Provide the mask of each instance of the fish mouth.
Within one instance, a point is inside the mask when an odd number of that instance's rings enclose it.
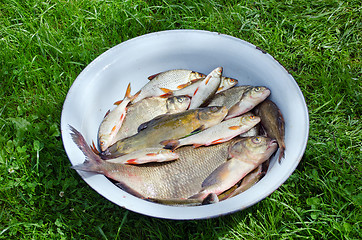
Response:
[[[269,143],[268,142],[267,150],[273,147],[278,145],[277,141],[275,139],[271,139]]]

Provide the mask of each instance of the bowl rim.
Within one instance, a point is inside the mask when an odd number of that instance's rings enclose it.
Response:
[[[81,83],[82,76],[99,62],[100,62],[110,54],[138,41],[143,41],[157,37],[165,37],[170,34],[206,34],[215,37],[225,38],[233,41],[237,41],[248,47],[261,51],[271,62],[275,62],[287,75],[289,79],[295,86],[298,93],[299,100],[303,103],[303,116],[305,119],[305,131],[303,136],[305,140],[300,148],[297,158],[293,163],[288,174],[283,176],[274,187],[264,192],[256,202],[221,213],[209,213],[205,215],[199,216],[194,213],[196,208],[200,209],[204,208],[206,213],[212,205],[183,207],[163,205],[142,200],[145,204],[144,208],[150,207],[151,208],[157,204],[164,211],[159,212],[147,211],[137,208],[138,204],[125,205],[127,204],[120,204],[116,201],[107,197],[91,184],[90,178],[96,177],[100,174],[95,174],[90,177],[86,177],[81,171],[77,171],[84,181],[92,188],[108,200],[126,209],[148,216],[166,219],[181,220],[191,220],[212,218],[229,214],[240,211],[253,205],[266,198],[283,184],[295,170],[302,158],[306,149],[309,133],[309,118],[308,109],[303,94],[295,80],[282,64],[281,64],[272,56],[256,46],[244,40],[228,35],[204,30],[184,29],[177,30],[169,30],[150,33],[133,38],[114,46],[101,54],[85,67],[73,82],[66,96],[63,106],[61,117],[61,128],[63,144],[69,161],[72,157],[68,154],[65,134],[68,134],[69,130],[68,124],[65,115],[66,110],[71,103],[73,93]],[[185,215],[178,215],[174,213],[180,212],[180,208],[189,209],[191,214],[186,217]],[[232,198],[218,203],[220,205],[225,205],[225,202],[236,203],[236,199]],[[123,191],[125,196],[130,199],[138,198]]]

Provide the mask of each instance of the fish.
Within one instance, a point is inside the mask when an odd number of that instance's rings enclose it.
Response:
[[[151,80],[141,88],[141,92],[139,96],[133,102],[137,102],[147,97],[159,96],[165,93],[159,88],[167,88],[173,90],[181,89],[191,84],[196,81],[200,80],[201,78],[205,78],[204,74],[190,70],[182,69],[173,69],[175,70],[170,70],[153,75],[147,78]]]
[[[100,147],[101,151],[106,150],[111,144],[118,131],[121,127],[123,122],[126,115],[127,107],[130,102],[138,96],[139,92],[133,96],[130,94],[131,90],[130,84],[129,84],[126,91],[125,96],[123,100],[116,103],[117,107],[111,111],[109,111],[101,123],[98,132],[98,143]]]
[[[203,199],[211,193],[218,195],[230,188],[261,164],[270,158],[270,156],[277,150],[277,142],[273,139],[262,136],[257,136],[255,137],[244,138],[232,146],[229,151],[229,155],[230,159],[215,169],[202,183],[200,192],[190,197],[192,199]]]
[[[227,191],[219,195],[218,198],[221,201],[235,196],[240,194],[240,193],[244,192],[251,187],[257,183],[264,175],[263,170],[262,172],[263,167],[263,163],[256,168],[248,174],[240,181],[240,185],[237,184],[235,185]]]
[[[179,155],[179,160],[159,163],[151,163],[139,165],[122,164],[105,161],[91,150],[81,133],[70,125],[71,136],[75,144],[82,152],[85,156],[85,161],[81,164],[72,166],[73,170],[84,171],[102,174],[111,179],[117,182],[117,186],[120,186],[124,190],[136,196],[146,199],[186,199],[200,191],[202,182],[220,165],[226,161],[229,155],[229,148],[239,140],[233,139],[227,142],[207,147],[202,147],[195,149],[191,146],[187,146],[180,148],[174,151]]]
[[[227,90],[221,92],[216,94],[215,95],[208,104],[208,106],[224,106],[228,108],[228,109],[240,101],[245,91],[252,87],[253,86],[247,85],[244,85],[240,86],[236,86]]]
[[[253,127],[260,122],[260,118],[253,115],[247,114],[246,116],[242,116],[227,120],[222,122],[196,134],[177,140],[166,140],[160,143],[167,148],[174,150],[179,147],[187,145],[191,145],[195,148],[202,146],[208,146],[213,144],[217,144],[228,141],[236,136],[249,130]]]
[[[172,96],[167,98],[159,97],[152,97],[146,98],[129,106],[127,110],[127,114],[121,127],[112,141],[111,145],[120,140],[138,133],[137,129],[142,123],[147,122],[158,116],[165,114],[171,114],[180,112],[185,111],[188,107],[190,103],[190,98],[186,96]]]
[[[194,82],[188,86],[184,88],[177,90],[173,91],[169,89],[165,88],[160,88],[164,93],[165,94],[161,95],[162,97],[169,96],[180,96],[184,95],[192,97],[193,94],[200,85],[202,81],[205,78],[202,78],[197,81]],[[221,78],[221,82],[216,92],[216,94],[231,88],[235,86],[238,82],[238,80],[231,78],[222,76]]]
[[[256,107],[254,111],[261,119],[261,123],[262,127],[266,132],[268,137],[273,138],[277,140],[280,151],[278,159],[278,162],[281,163],[281,160],[284,156],[285,148],[285,143],[284,139],[285,133],[285,125],[283,116],[280,110],[275,103],[268,99],[267,99]]]
[[[270,90],[267,88],[262,86],[258,87],[252,87],[244,92],[244,93],[240,101],[228,109],[228,114],[225,119],[226,120],[240,115],[251,110],[252,109],[257,105],[266,99],[270,94]]]
[[[218,67],[208,74],[206,78],[202,81],[193,94],[189,108],[190,109],[194,109],[199,107],[210,100],[213,97],[221,83],[221,76],[223,69],[222,67]]]
[[[171,138],[176,139],[183,137],[195,131],[205,129],[221,122],[227,113],[227,109],[224,107],[209,107],[205,108],[193,109],[179,113],[171,114],[167,114],[150,121],[147,126],[136,134],[118,141],[101,153],[102,158],[107,159],[117,157],[143,148],[158,147],[163,147],[160,142]]]
[[[130,164],[142,164],[152,162],[162,162],[174,160],[179,158],[178,154],[171,150],[166,149],[162,148],[146,148],[139,150],[119,157],[107,160],[106,161],[111,163]]]

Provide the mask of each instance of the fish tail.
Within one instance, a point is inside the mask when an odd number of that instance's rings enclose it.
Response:
[[[137,93],[130,97],[130,102],[132,102],[140,95],[141,91],[140,89]]]
[[[278,162],[281,163],[281,159],[284,157],[285,145],[284,147],[283,145],[279,147],[280,151],[279,155]]]
[[[170,140],[165,140],[159,143],[165,146],[164,148],[174,150],[180,146],[180,144],[179,146],[180,142],[181,141],[172,139]]]
[[[127,87],[126,94],[125,92],[125,97],[124,98],[125,98],[128,97],[126,98],[131,98],[132,97],[131,94],[131,88],[130,84],[131,86],[130,82]]]
[[[79,131],[78,131],[73,127],[69,125],[69,126],[71,130],[71,136],[74,142],[83,153],[84,154],[86,159],[84,163],[74,166],[72,166],[73,169],[78,170],[94,172],[102,172],[100,167],[103,163],[103,161],[100,157],[99,155],[95,154],[92,150],[87,144],[84,138]]]

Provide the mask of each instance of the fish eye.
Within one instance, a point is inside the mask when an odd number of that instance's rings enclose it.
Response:
[[[255,87],[254,90],[256,91],[260,91],[262,89],[259,87]]]
[[[184,99],[183,98],[179,98],[176,100],[180,103],[182,103]]]
[[[218,108],[214,106],[215,107],[211,107],[210,109],[212,112],[216,112],[218,109]]]
[[[253,143],[258,144],[261,142],[261,138],[259,137],[254,137],[252,140]]]
[[[253,115],[249,117],[252,121],[253,120],[255,119],[255,115],[254,117]]]
[[[236,82],[234,81],[236,80],[231,78],[228,80],[232,83]]]
[[[100,145],[103,146],[105,145],[105,143],[102,139],[102,141],[100,141]]]

